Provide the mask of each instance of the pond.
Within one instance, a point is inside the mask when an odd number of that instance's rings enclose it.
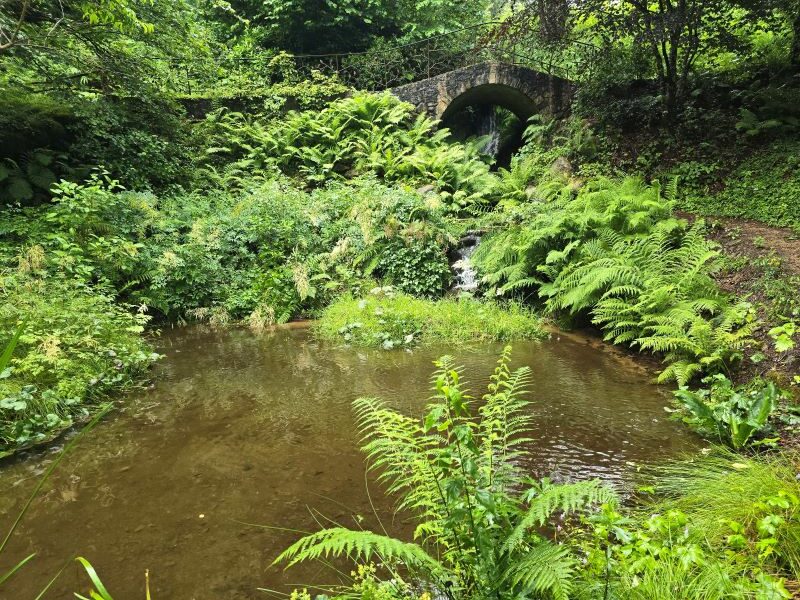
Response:
[[[337,347],[316,341],[305,328],[289,327],[258,335],[244,330],[216,331],[195,327],[165,332],[157,344],[164,355],[156,385],[135,395],[80,443],[57,470],[15,536],[3,562],[35,552],[38,556],[10,585],[14,598],[34,598],[43,585],[73,556],[85,556],[94,564],[113,596],[123,600],[144,598],[144,571],[149,568],[153,600],[266,598],[258,587],[290,592],[292,586],[331,580],[331,575],[317,564],[285,572],[269,564],[296,537],[293,533],[259,526],[316,530],[315,519],[327,518],[349,525],[379,526],[370,506],[370,496],[383,525],[396,535],[409,533],[401,516],[392,517],[392,502],[365,472],[350,405],[357,396],[377,396],[406,413],[419,416],[428,399],[433,359],[448,352],[464,365],[474,393],[482,394],[502,344],[389,352]],[[531,473],[560,479],[598,477],[623,486],[640,465],[696,448],[697,441],[682,425],[667,419],[668,390],[649,384],[650,375],[626,358],[580,338],[556,336],[551,341],[514,343],[513,366],[530,365],[534,382],[529,396],[534,422]],[[0,471],[2,526],[8,526],[55,452],[15,460]],[[86,577],[70,564],[47,598],[69,598],[72,591],[86,591]]]

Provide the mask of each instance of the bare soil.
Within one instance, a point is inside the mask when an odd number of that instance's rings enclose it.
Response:
[[[782,297],[793,301],[794,306],[800,306],[800,234],[790,229],[774,227],[750,220],[718,217],[707,219],[710,237],[720,245],[724,254],[738,264],[737,268],[721,271],[715,276],[722,290],[752,302],[756,310],[761,324],[754,333],[756,343],[745,351],[745,358],[735,377],[741,383],[758,376],[774,380],[782,387],[793,392],[793,397],[780,411],[785,413],[794,412],[800,401],[800,387],[793,384],[793,378],[800,373],[800,340],[796,339],[796,347],[788,352],[776,353],[774,342],[768,334],[769,330],[783,322],[781,311],[774,290],[779,283]],[[784,446],[800,447],[800,427],[794,419],[780,419],[778,426]],[[693,215],[683,214],[685,218],[694,219]]]

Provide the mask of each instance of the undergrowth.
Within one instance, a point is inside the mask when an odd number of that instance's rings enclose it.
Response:
[[[588,563],[579,598],[608,598],[714,600],[728,598],[779,599],[792,597],[788,581],[796,581],[800,572],[800,486],[796,478],[796,458],[795,454],[748,457],[715,447],[708,455],[649,469],[653,484],[642,489],[657,495],[643,498],[628,512],[605,506],[601,513],[586,519],[593,535],[583,543]]]
[[[47,439],[77,421],[84,420],[111,394],[116,395],[143,380],[150,365],[158,358],[142,335],[148,317],[115,303],[113,296],[68,279],[52,278],[9,272],[2,274],[2,302],[0,306],[0,339],[9,340],[21,322],[26,324],[9,367],[0,376],[0,456]]]
[[[451,344],[455,343],[540,338],[546,335],[538,318],[528,310],[515,303],[508,303],[504,307],[490,301],[472,299],[442,299],[435,301],[424,300],[382,289],[362,298],[343,297],[325,309],[315,325],[315,330],[321,338],[358,346],[380,347],[386,349],[415,346],[437,342]]]
[[[718,181],[713,181],[711,185],[697,186],[683,195],[680,201],[681,208],[703,215],[713,215],[751,219],[778,226],[792,227],[800,232],[800,170],[800,144],[795,140],[789,139],[768,144],[758,149],[737,164]]]
[[[727,373],[742,357],[742,348],[749,343],[752,317],[750,306],[724,296],[711,277],[719,254],[715,246],[705,238],[702,221],[693,225],[673,216],[675,188],[670,186],[664,194],[658,185],[648,186],[636,178],[617,180],[598,178],[578,189],[557,175],[539,186],[539,201],[511,209],[498,217],[503,229],[488,236],[472,258],[490,294],[528,298],[540,302],[548,313],[578,325],[589,322],[601,328],[606,340],[662,355],[667,366],[659,377],[660,382],[674,380],[684,386],[700,374]]]
[[[495,179],[474,145],[447,142],[449,131],[437,128],[437,122],[422,114],[415,115],[413,106],[389,94],[356,93],[351,97],[335,101],[322,111],[291,112],[284,118],[272,122],[224,111],[212,114],[201,127],[208,145],[201,162],[209,180],[219,185],[238,185],[243,175],[273,178],[277,172],[284,173],[305,186],[316,187],[331,181],[351,179],[368,174],[390,183],[432,186],[440,202],[456,213],[486,203],[494,197]]]

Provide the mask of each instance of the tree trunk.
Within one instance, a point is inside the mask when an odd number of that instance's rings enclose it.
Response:
[[[565,105],[563,95],[564,97],[563,81],[552,74],[549,74],[549,96],[548,107],[551,117],[556,118],[562,116],[563,109]]]
[[[791,65],[794,67],[800,67],[800,11],[799,9],[795,16],[793,22],[793,39],[791,51]]]
[[[560,43],[566,35],[570,6],[568,0],[538,0],[536,5],[539,22],[539,35],[541,40],[548,44],[553,44]]]

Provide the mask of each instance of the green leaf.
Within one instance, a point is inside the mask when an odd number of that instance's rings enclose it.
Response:
[[[15,201],[26,201],[32,199],[34,194],[33,188],[27,180],[17,175],[10,177],[6,190],[6,191],[10,198]]]
[[[45,166],[40,165],[32,162],[27,165],[27,172],[28,180],[36,187],[47,192],[56,181],[56,176],[54,172]]]
[[[1,586],[14,575],[26,564],[35,557],[35,552],[23,559],[8,571],[0,576],[0,586]]]
[[[789,336],[785,335],[779,335],[775,340],[775,350],[778,352],[786,352],[792,350],[795,346],[794,341]]]

